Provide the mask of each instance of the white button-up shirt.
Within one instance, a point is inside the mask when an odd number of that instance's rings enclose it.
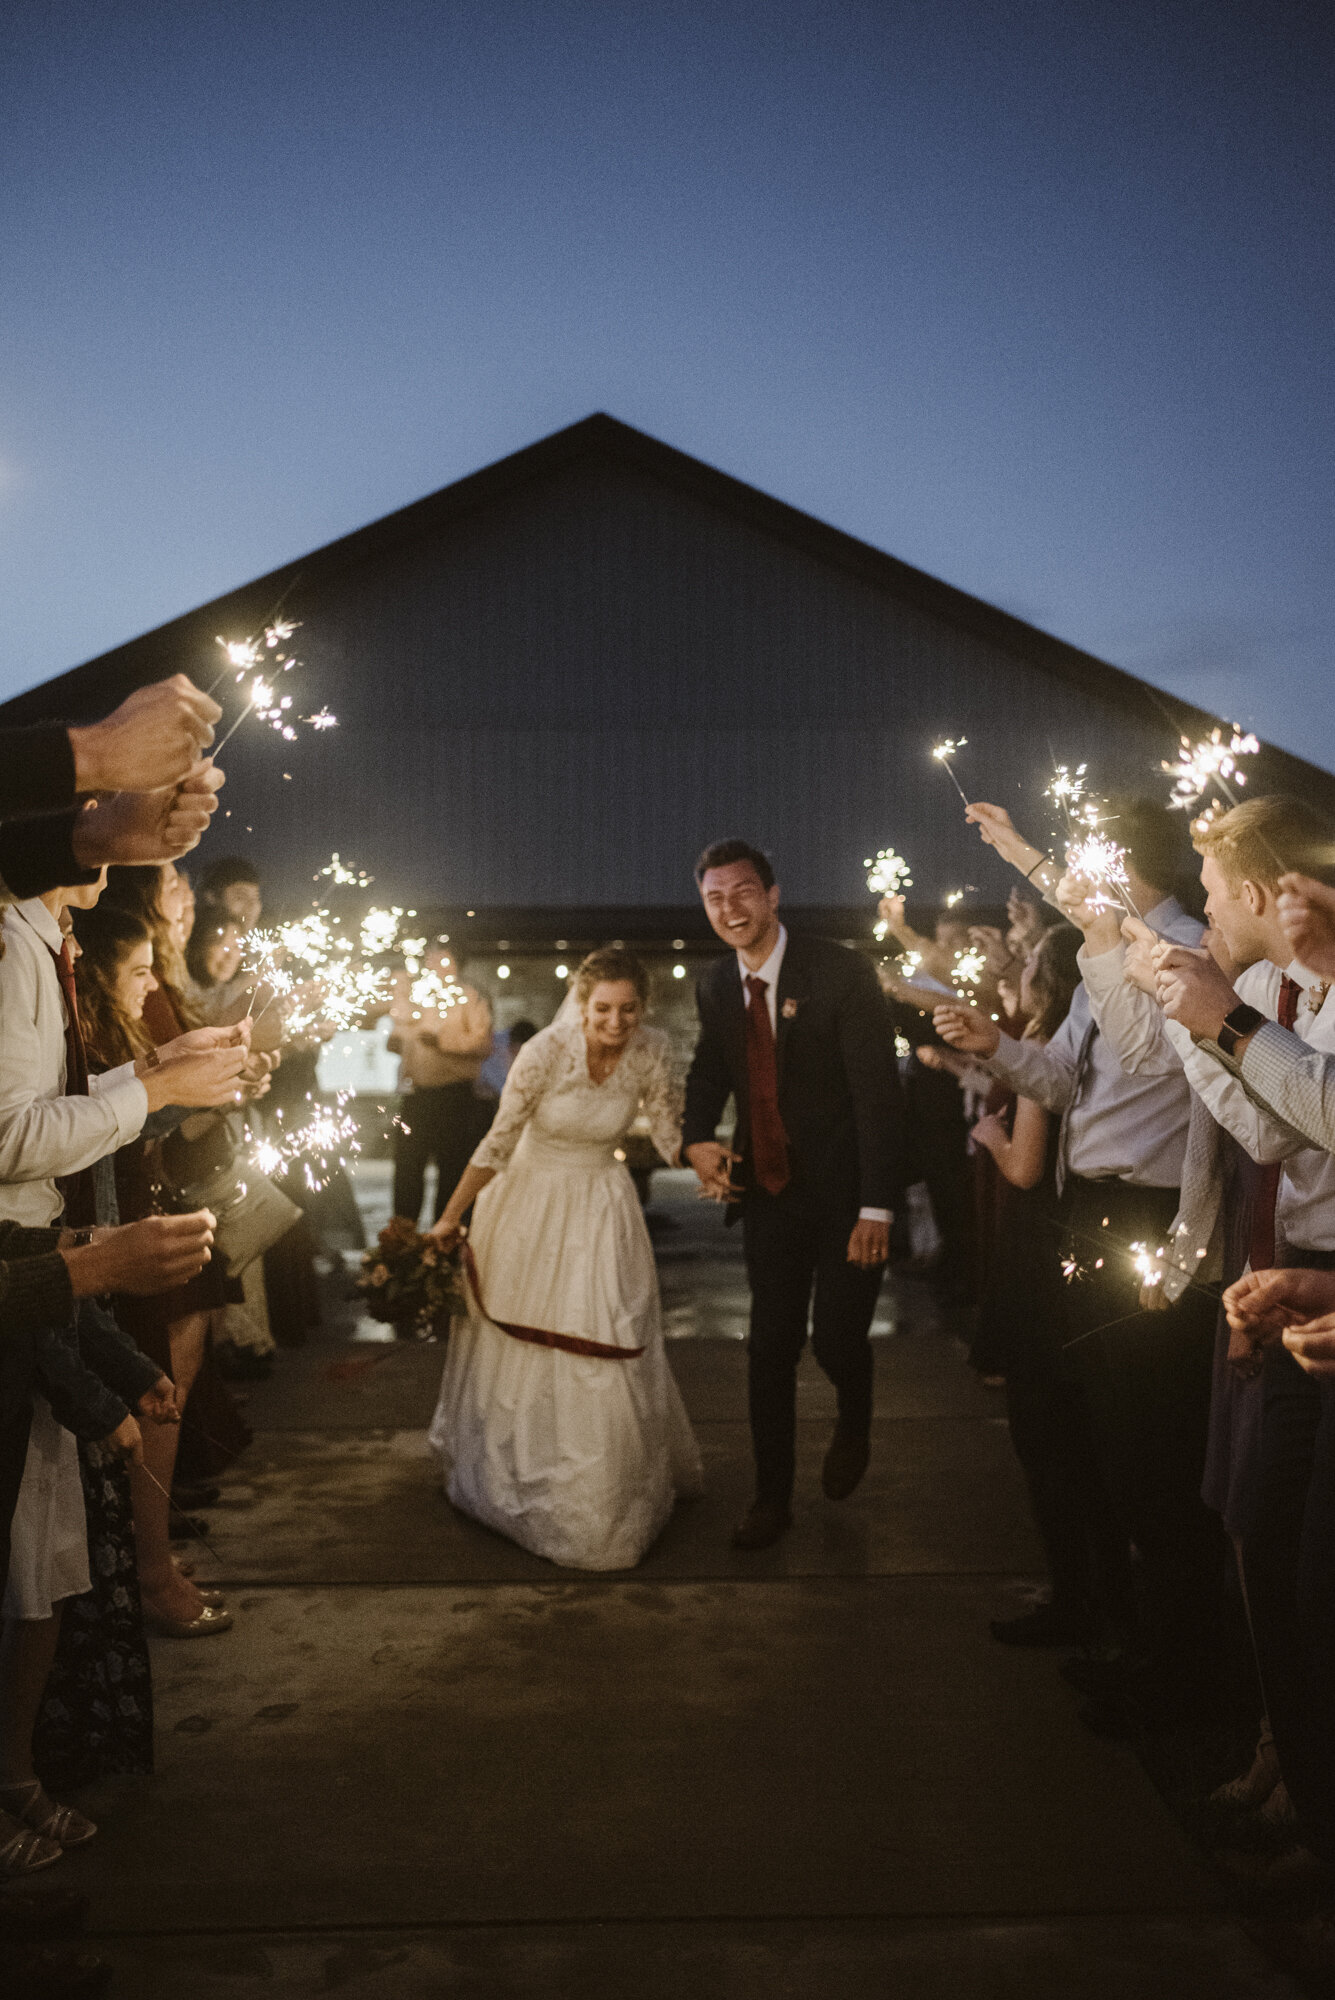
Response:
[[[1179,1066],[1149,1076],[1128,1072],[1107,1035],[1095,1033],[1078,1103],[1071,1108],[1066,1137],[1067,1173],[1086,1178],[1118,1177],[1136,1185],[1177,1187],[1180,1183],[1190,1112],[1190,1092]],[[997,1052],[982,1064],[1020,1093],[1031,1097],[1061,1115],[1070,1104],[1085,1034],[1095,1022],[1085,984],[1075,994],[1066,1020],[1046,1045],[1002,1036]],[[1204,929],[1171,897],[1151,908],[1144,919],[1156,930],[1182,944],[1198,945]]]
[[[780,923],[778,940],[764,964],[754,972],[748,967],[741,953],[737,954],[744,1004],[749,1009],[751,1002],[751,990],[745,982],[750,978],[764,980],[766,987],[765,1002],[769,1016],[772,1036],[777,1040],[778,1013],[777,1008],[777,988],[788,939],[786,928]],[[892,1212],[888,1209],[864,1207],[859,1210],[859,1218],[888,1223],[892,1218]]]
[[[147,1092],[129,1064],[90,1080],[90,1095],[66,1095],[66,1013],[53,955],[64,941],[55,917],[39,898],[8,906],[3,917],[5,952],[0,961],[0,1216],[31,1226],[50,1226],[62,1212],[63,1200],[55,1178],[83,1170],[138,1135],[148,1111]]]

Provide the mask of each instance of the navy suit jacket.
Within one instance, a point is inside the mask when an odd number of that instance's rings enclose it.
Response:
[[[789,1142],[793,1187],[852,1217],[861,1207],[897,1208],[904,1184],[904,1117],[890,1018],[871,964],[860,952],[823,940],[789,934],[778,981],[776,1046],[779,1110]],[[701,1032],[687,1081],[683,1145],[713,1139],[730,1094],[738,1105],[734,1147],[743,1156],[738,1179],[745,1190],[752,1186],[743,992],[737,956],[730,952],[707,969],[696,986]],[[741,1213],[734,1204],[729,1221]]]

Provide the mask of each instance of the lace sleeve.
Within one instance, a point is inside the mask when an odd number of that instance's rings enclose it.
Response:
[[[655,1036],[647,1051],[648,1056],[642,1102],[654,1146],[667,1164],[676,1165],[682,1136],[683,1094],[671,1063],[669,1043],[666,1036]]]
[[[560,1052],[554,1039],[545,1030],[525,1043],[515,1058],[505,1082],[498,1110],[486,1135],[471,1157],[470,1165],[499,1172],[508,1164],[522,1131],[556,1072]]]

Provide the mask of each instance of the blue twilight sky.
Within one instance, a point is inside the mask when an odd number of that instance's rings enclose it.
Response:
[[[8,0],[0,27],[0,698],[600,408],[1317,760],[1334,764],[1332,419],[1335,16],[1328,6],[1171,0],[337,0]]]

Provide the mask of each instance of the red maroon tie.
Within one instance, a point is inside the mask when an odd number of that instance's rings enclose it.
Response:
[[[66,1094],[88,1095],[88,1069],[86,1051],[78,1014],[73,965],[67,942],[62,944],[59,952],[52,951],[66,1012],[65,1036],[67,1061]],[[90,1167],[77,1173],[58,1177],[57,1184],[64,1198],[65,1208],[64,1220],[67,1226],[84,1227],[95,1222],[94,1176]]]
[[[1282,1169],[1281,1163],[1259,1165],[1254,1180],[1253,1210],[1249,1261],[1252,1271],[1272,1268],[1275,1261],[1275,1218],[1278,1192]],[[1298,984],[1286,975],[1281,982],[1277,1019],[1282,1027],[1292,1030],[1296,1019],[1300,990]]]
[[[755,1175],[761,1187],[770,1195],[778,1195],[789,1182],[788,1141],[779,1111],[775,1043],[766,1000],[767,982],[749,974],[745,982],[750,999],[746,1011],[746,1043],[751,1151]]]

